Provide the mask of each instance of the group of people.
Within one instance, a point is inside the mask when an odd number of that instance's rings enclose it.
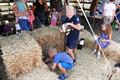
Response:
[[[64,21],[63,23],[65,28],[65,29],[69,28],[71,29],[69,34],[67,36],[66,48],[66,52],[56,52],[58,51],[54,48],[50,48],[48,51],[48,53],[51,59],[52,57],[54,61],[53,62],[52,70],[55,70],[56,66],[57,67],[61,70],[62,74],[59,77],[60,80],[64,80],[69,77],[68,72],[67,74],[67,70],[72,69],[72,66],[73,68],[75,61],[76,63],[76,59],[74,55],[75,52],[78,44],[79,34],[81,26],[80,24],[80,20],[78,16],[77,17],[73,7],[71,6],[67,6],[66,9],[66,17],[67,17]],[[106,48],[112,43],[110,42],[112,39],[112,29],[111,24],[115,17],[116,11],[117,7],[118,7],[120,6],[118,5],[117,6],[114,4],[114,0],[110,0],[110,1],[105,3],[104,5],[103,12],[103,24],[101,26],[100,33],[98,37],[95,37],[95,49],[93,50],[93,54],[95,54],[96,52],[97,58],[98,59],[100,59],[101,51],[102,53],[102,48]],[[118,25],[120,26],[119,23]]]
[[[27,1],[28,0],[18,0],[14,2],[13,9],[16,19],[16,21],[17,27],[18,27],[18,23],[20,28],[17,29],[20,29],[24,31],[31,31],[29,30],[33,29],[33,25],[41,27],[43,25],[49,25],[53,27],[57,26],[58,22],[59,19],[57,18],[60,18],[61,13],[60,9],[58,12],[57,9],[54,7],[53,6],[49,12],[47,4],[45,0],[36,0],[36,2],[34,2],[32,6],[28,6]]]
[[[66,16],[62,18],[61,16],[62,22],[62,23],[64,26],[65,30],[70,29],[70,33],[67,36],[66,47],[66,51],[64,52],[57,52],[57,50],[56,49],[52,47],[48,50],[48,54],[50,58],[49,60],[53,59],[53,65],[50,69],[54,71],[57,66],[61,71],[62,73],[59,77],[60,80],[64,80],[69,77],[67,70],[72,69],[76,61],[75,55],[74,54],[77,48],[78,43],[79,39],[80,30],[82,26],[81,27],[80,21],[80,17],[76,15],[76,14],[75,10],[73,6],[68,5],[65,9]],[[26,0],[20,0],[16,2],[15,1],[14,7],[14,11],[16,18],[16,24],[17,22],[20,26],[22,30],[29,31],[33,24],[32,23],[36,17],[43,25],[47,23],[48,15],[48,8],[46,2],[43,2],[43,0],[37,0],[39,1],[35,4],[33,4],[37,6],[34,9],[34,14],[35,18],[33,17],[33,13],[29,11],[33,8],[29,8],[26,3]],[[109,44],[110,46],[110,41],[112,38],[112,30],[111,23],[113,20],[115,16],[116,6],[113,2],[115,0],[110,0],[110,2],[106,2],[104,5],[103,12],[104,19],[103,17],[103,24],[100,30],[100,34],[98,38],[96,39],[96,43],[95,48],[93,52],[94,54],[96,51],[99,59],[100,57],[101,48],[106,48]],[[59,12],[57,12],[55,8],[53,8],[51,13],[51,26],[54,27],[56,26],[59,14]],[[119,6],[118,4],[117,8]],[[30,23],[32,24],[29,24]]]
[[[61,71],[62,73],[59,77],[60,80],[64,80],[69,77],[68,72],[67,74],[67,70],[73,69],[72,68],[76,62],[76,58],[75,58],[74,54],[77,48],[79,36],[80,31],[81,27],[80,20],[79,16],[77,16],[75,10],[73,6],[68,5],[65,10],[66,12],[66,18],[67,19],[63,20],[62,24],[64,25],[65,32],[68,28],[71,29],[69,34],[67,36],[66,47],[66,51],[64,52],[57,52],[56,48],[50,47],[48,51],[48,54],[50,58],[46,60],[50,60],[53,59],[53,66],[51,68],[52,72],[53,71],[58,67]]]

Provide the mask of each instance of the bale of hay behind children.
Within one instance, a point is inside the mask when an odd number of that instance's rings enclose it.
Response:
[[[42,48],[43,52],[43,56],[45,57],[47,52],[47,50],[49,47],[50,46],[56,47],[58,51],[63,51],[64,49],[64,33],[62,33],[60,32],[60,28],[56,27],[56,28],[47,27],[43,27],[39,29],[37,29],[31,32],[31,35],[35,38],[38,43]]]
[[[41,49],[38,44],[33,38],[33,37],[28,34],[30,33],[22,33],[18,35],[8,36],[10,37],[4,37],[0,40],[1,44],[1,46],[3,53],[3,57],[2,55],[6,69],[7,74],[9,77],[10,78],[16,78],[19,74],[23,73],[27,73],[37,67],[43,66],[42,57],[42,53]]]
[[[118,43],[114,41],[110,41],[111,43],[107,48],[103,49],[102,49],[104,53],[108,58],[112,60],[120,63],[120,43]],[[95,45],[95,41],[93,35],[91,35],[91,33],[86,30],[82,33],[81,32],[81,37],[84,37],[85,39],[85,47],[93,49],[96,47],[94,47]]]

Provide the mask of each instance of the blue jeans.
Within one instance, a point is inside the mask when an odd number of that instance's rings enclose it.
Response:
[[[30,25],[27,19],[19,19],[18,22],[21,28],[21,30],[29,31],[30,29]]]
[[[117,19],[120,21],[120,13],[117,15]]]

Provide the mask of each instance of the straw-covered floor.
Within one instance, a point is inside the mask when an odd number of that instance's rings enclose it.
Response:
[[[106,49],[105,54],[109,54],[109,56],[107,55],[108,60],[110,64],[110,65],[105,61],[105,57],[104,59],[103,56],[98,60],[96,57],[96,55],[92,55],[92,51],[94,46],[94,40],[92,34],[87,31],[83,31],[85,32],[81,33],[81,37],[84,37],[85,39],[85,47],[83,49],[76,52],[76,57],[77,61],[75,66],[74,67],[70,72],[69,70],[70,76],[70,78],[66,80],[120,80],[120,70],[119,68],[115,68],[114,65],[115,64],[119,61],[119,58],[118,57],[120,57],[118,52],[120,51],[119,46],[120,48],[120,39],[118,38],[120,34],[120,31],[114,31],[113,34],[113,40],[111,45],[113,46],[110,46]],[[112,53],[113,49],[115,52]],[[106,52],[106,51],[110,51],[111,52]],[[116,56],[116,59],[113,58],[115,58]],[[117,50],[119,51],[116,51]]]
[[[48,47],[50,46],[54,46],[58,48],[57,49],[61,51],[64,50],[64,33],[61,33],[59,29],[60,28],[56,28],[45,27],[38,29],[37,29],[29,33],[22,33],[19,35],[15,35],[7,37],[4,37],[0,38],[0,42],[2,51],[3,51],[3,55],[2,57],[4,61],[3,61],[6,68],[7,74],[15,80],[57,80],[57,75],[49,70],[42,60],[42,51],[44,56],[46,55]],[[109,46],[108,48],[104,50],[106,55],[108,56],[112,69],[109,69],[103,57],[99,60],[97,60],[95,55],[91,55],[92,51],[92,50],[94,47],[94,41],[93,36],[89,32],[85,30],[85,31],[81,33],[81,37],[85,38],[85,47],[81,50],[77,51],[76,54],[77,61],[74,67],[70,72],[69,70],[70,77],[66,80],[109,80],[109,78],[112,73],[113,67],[116,62],[119,62],[119,49],[120,45],[114,41],[113,40],[111,45],[113,45],[114,46]],[[119,72],[116,72],[111,78],[111,80],[120,80]],[[118,37],[120,34],[115,32],[113,36],[113,37],[118,39]],[[114,39],[118,42],[120,41],[118,40]],[[117,51],[113,53],[112,51]],[[42,46],[42,50],[41,48]]]

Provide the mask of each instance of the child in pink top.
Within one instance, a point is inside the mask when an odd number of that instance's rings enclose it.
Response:
[[[58,13],[54,7],[53,10],[53,11],[51,15],[51,24],[49,24],[53,27],[55,27],[57,25]]]
[[[33,12],[30,6],[30,8],[28,12],[29,12],[28,19],[29,22],[32,28],[33,25],[33,22],[35,19]]]

